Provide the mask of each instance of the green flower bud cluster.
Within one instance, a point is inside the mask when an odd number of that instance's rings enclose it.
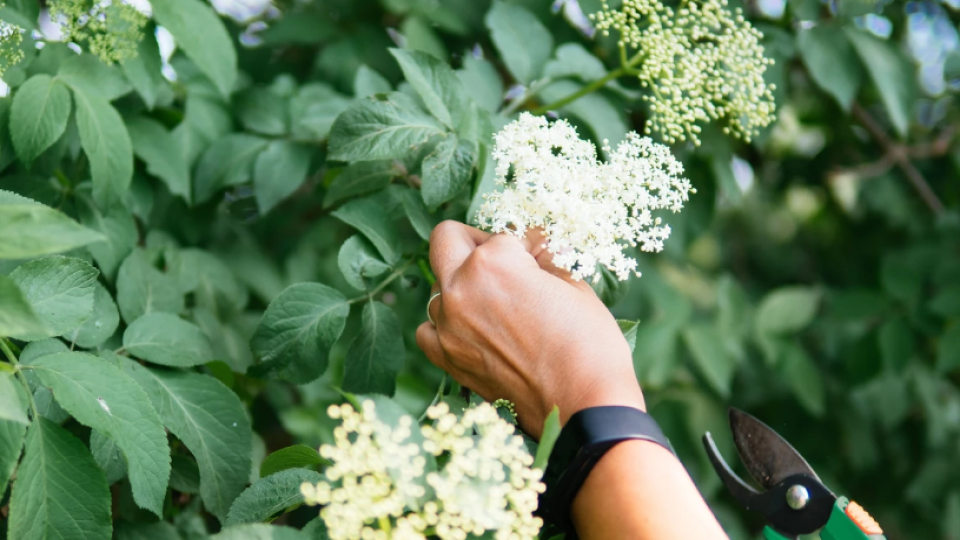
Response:
[[[728,11],[727,0],[684,0],[676,10],[665,6],[658,0],[625,0],[618,10],[611,9],[604,0],[602,10],[592,16],[599,31],[608,36],[611,29],[619,33],[619,45],[625,59],[628,51],[639,51],[628,63],[644,87],[652,93],[644,98],[653,112],[646,131],[660,133],[668,143],[690,139],[698,146],[702,124],[712,121],[725,121],[724,132],[748,141],[775,119],[772,91],[775,87],[764,82],[763,73],[773,61],[765,57],[761,34],[743,16],[741,10]]]
[[[121,1],[114,2],[110,0],[52,0],[49,4],[52,19],[60,23],[64,40],[80,42],[85,41],[90,51],[106,63],[119,62],[136,56],[139,42],[142,38],[142,31],[147,22],[147,17],[132,6]]]
[[[1,77],[6,69],[18,63],[24,58],[24,54],[21,48],[23,37],[23,29],[6,21],[0,21],[0,75]],[[0,9],[5,5],[0,3]]]
[[[513,418],[515,421],[517,417],[515,410],[515,404],[509,400],[505,399],[496,399],[492,404],[493,407],[499,410],[502,409],[506,410]]]

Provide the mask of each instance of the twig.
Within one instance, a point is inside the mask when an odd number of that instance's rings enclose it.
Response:
[[[885,152],[885,157],[896,163],[900,167],[915,190],[928,207],[936,214],[943,212],[943,205],[923,176],[910,160],[911,156],[908,147],[894,141],[887,135],[885,131],[867,111],[855,102],[852,108],[852,113],[883,148]],[[939,139],[931,146],[937,148],[949,146],[949,139]],[[952,138],[952,133],[948,136]]]

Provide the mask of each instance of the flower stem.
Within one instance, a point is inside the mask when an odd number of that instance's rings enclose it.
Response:
[[[573,93],[552,103],[547,104],[532,110],[532,114],[539,115],[543,114],[549,111],[558,109],[602,88],[609,82],[622,76],[634,73],[633,68],[644,58],[641,51],[629,59],[626,59],[625,51],[621,50],[621,67],[594,81],[588,85]]]
[[[12,349],[14,345],[5,338],[0,337],[0,348],[6,357],[16,370],[16,377],[24,387],[33,415],[34,420],[39,417],[39,412],[30,389],[29,384],[25,377],[17,360],[17,358]]]
[[[373,289],[366,294],[348,300],[348,303],[351,304],[371,299],[399,277],[411,266],[417,262],[417,256],[409,260],[399,267],[379,284]]]
[[[443,395],[445,388],[448,375],[444,374],[435,397],[431,403],[420,417],[417,423],[421,422],[426,418],[428,410],[439,402]]]

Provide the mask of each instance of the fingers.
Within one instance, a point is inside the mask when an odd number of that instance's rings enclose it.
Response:
[[[532,229],[527,229],[524,239],[524,244],[528,251],[533,255],[541,269],[569,282],[574,284],[579,283],[572,279],[571,274],[568,270],[556,266],[553,261],[555,255],[547,249],[548,241],[541,228],[534,228]]]
[[[490,234],[454,221],[444,221],[435,227],[430,237],[430,262],[438,280],[442,284],[448,280],[453,273],[475,249],[489,238]]]
[[[440,343],[436,328],[428,322],[424,322],[417,328],[416,335],[416,340],[418,345],[432,363],[445,371],[449,372],[450,367],[443,349]]]
[[[582,281],[573,280],[569,271],[555,265],[553,261],[554,255],[547,248],[548,241],[541,228],[531,228],[526,230],[523,238],[512,234],[498,234],[488,240],[484,245],[495,245],[499,248],[510,249],[523,249],[535,260],[540,269],[557,277],[581,289],[590,289],[589,285]]]
[[[431,300],[429,300],[427,308],[429,313],[429,317],[435,324],[435,325],[439,323],[441,315],[442,296],[434,296],[440,293],[439,292],[440,287],[439,283],[434,283],[431,289]]]

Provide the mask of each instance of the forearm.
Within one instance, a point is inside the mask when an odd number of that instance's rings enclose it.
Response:
[[[612,448],[597,464],[582,487],[573,504],[572,517],[579,536],[584,540],[695,538],[699,540],[722,539],[727,538],[687,473],[676,457],[659,445],[644,441],[633,440],[621,443]]]

